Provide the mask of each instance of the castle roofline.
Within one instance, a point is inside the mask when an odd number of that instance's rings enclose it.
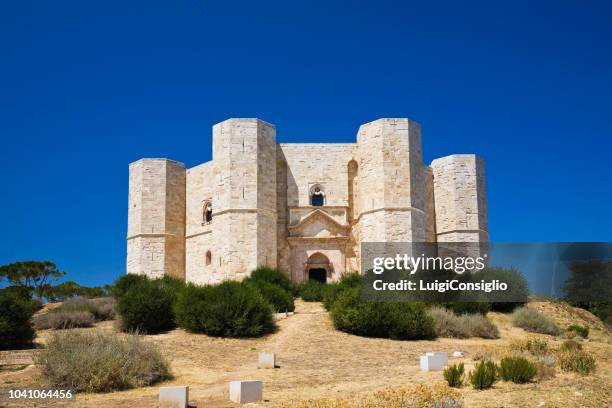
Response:
[[[216,125],[227,122],[235,121],[246,122],[259,122],[268,125],[272,127],[276,127],[274,124],[258,118],[229,118],[227,119],[215,124]]]
[[[130,163],[129,166],[131,166],[143,161],[163,161],[175,163],[184,167],[185,167],[184,163],[182,162],[166,158],[142,158],[140,159]]]

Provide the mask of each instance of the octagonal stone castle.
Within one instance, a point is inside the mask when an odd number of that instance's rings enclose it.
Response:
[[[347,271],[360,271],[360,242],[487,242],[488,234],[484,165],[482,159],[470,154],[453,155],[434,160],[429,167],[423,163],[420,125],[408,119],[378,119],[359,127],[356,143],[334,144],[277,144],[275,126],[258,119],[230,119],[213,126],[213,160],[188,169],[182,163],[166,159],[142,159],[130,164],[127,252],[127,272],[155,277],[170,275],[200,284],[243,279],[257,266],[265,265],[282,269],[297,283],[306,279],[334,281]]]

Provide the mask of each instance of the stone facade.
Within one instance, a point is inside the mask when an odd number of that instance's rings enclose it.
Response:
[[[277,144],[275,126],[257,119],[230,119],[213,126],[213,160],[188,169],[180,163],[165,159],[142,159],[130,165],[129,190],[127,272],[157,277],[167,274],[201,284],[244,278],[257,266],[265,265],[282,269],[296,282],[310,278],[332,281],[348,271],[360,271],[360,243],[368,242],[487,242],[488,235],[484,166],[483,161],[474,155],[454,155],[434,160],[430,166],[423,165],[420,125],[407,119],[382,119],[362,125],[358,131],[356,144]]]

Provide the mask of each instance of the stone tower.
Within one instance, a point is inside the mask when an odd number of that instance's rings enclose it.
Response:
[[[277,225],[276,200],[276,131],[274,126],[258,119],[230,119],[213,126],[213,161],[218,181],[213,187],[214,222],[216,226],[213,235],[215,249],[220,255],[218,262],[225,279],[243,279],[254,268],[261,265],[276,266],[277,259],[276,252]]]
[[[484,164],[483,160],[473,154],[463,154],[461,155],[452,155],[434,160],[430,166],[433,170],[436,228],[436,242],[475,242],[484,243],[488,242],[488,230]]]
[[[425,169],[422,162],[421,149],[421,134],[420,125],[408,119],[381,119],[362,125],[359,129],[357,140],[359,155],[358,198],[360,242],[426,242],[425,185]]]
[[[130,164],[129,171],[128,227],[127,248],[127,273],[144,274],[154,278],[169,275],[184,279],[185,247],[185,166],[181,163],[165,159],[143,159]]]

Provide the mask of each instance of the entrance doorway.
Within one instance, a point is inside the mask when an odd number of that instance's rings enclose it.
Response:
[[[327,272],[325,268],[310,268],[308,272],[308,279],[311,281],[316,281],[322,283],[326,283],[327,276]]]
[[[329,260],[325,255],[320,252],[316,252],[310,256],[305,264],[304,273],[304,280],[316,281],[322,283],[326,283],[329,275],[330,278],[333,268]]]

